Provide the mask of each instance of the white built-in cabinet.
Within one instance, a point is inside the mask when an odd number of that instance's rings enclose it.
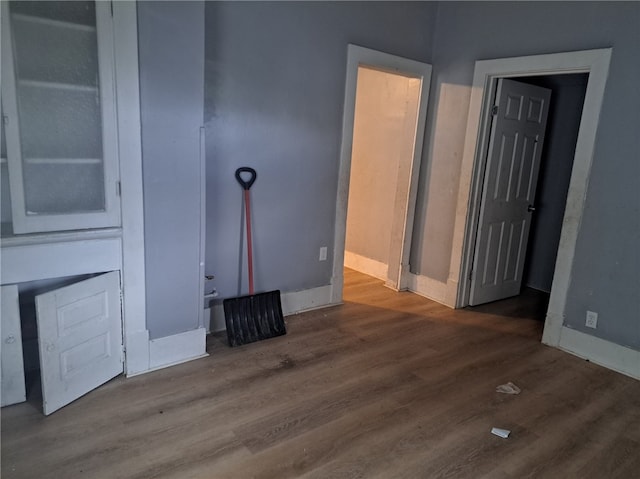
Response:
[[[2,96],[1,184],[2,204],[2,406],[25,400],[24,371],[19,302],[21,285],[41,281],[56,285],[56,278],[67,278],[64,288],[55,287],[35,297],[41,377],[45,415],[52,412],[122,372],[124,363],[121,279],[123,256],[121,217],[113,10],[111,2],[3,2],[1,6],[2,36]]]
[[[114,85],[113,49],[110,2],[2,2],[2,112],[5,143],[3,161],[7,166],[13,232],[17,234],[50,231],[73,230],[119,226],[120,216]]]

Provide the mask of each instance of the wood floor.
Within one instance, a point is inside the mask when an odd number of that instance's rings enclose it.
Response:
[[[220,337],[209,337],[210,357],[130,379],[118,378],[46,418],[33,402],[2,409],[2,478],[181,478],[491,478],[640,478],[640,382],[539,344],[543,323],[537,319],[536,295],[456,312],[410,293],[395,293],[383,287],[379,281],[348,270],[344,306],[287,317],[288,335],[231,350]],[[510,380],[523,390],[516,396],[495,393],[495,387]],[[512,435],[505,440],[489,433],[492,427],[510,429]]]

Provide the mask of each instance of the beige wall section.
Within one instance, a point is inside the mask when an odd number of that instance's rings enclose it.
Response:
[[[471,87],[451,84],[439,84],[432,97],[435,103],[434,107],[433,130],[429,142],[425,141],[425,149],[423,163],[426,171],[421,172],[421,190],[418,194],[416,216],[417,222],[412,243],[410,264],[412,272],[443,282],[448,281],[454,223],[456,215],[460,172],[471,91]],[[429,183],[425,189],[424,181]]]
[[[347,266],[354,267],[347,259],[355,254],[388,265],[393,212],[395,200],[398,170],[401,161],[411,163],[415,136],[415,130],[421,83],[419,79],[405,77],[360,66],[358,73],[349,195],[346,238]]]

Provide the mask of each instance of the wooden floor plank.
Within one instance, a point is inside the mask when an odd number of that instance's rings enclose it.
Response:
[[[384,287],[380,281],[346,269],[344,305],[286,317],[288,335],[235,348],[228,348],[223,334],[206,338],[210,357],[130,379],[117,378],[46,418],[41,414],[37,394],[26,403],[2,409],[2,478],[230,478],[380,478],[465,477],[510,478],[535,477],[632,478],[640,468],[640,382],[540,344],[547,296],[530,290],[517,298],[455,311],[411,293],[398,293]],[[519,396],[496,393],[495,387],[510,380],[523,389]],[[490,434],[491,427],[503,427],[513,431],[507,440]]]

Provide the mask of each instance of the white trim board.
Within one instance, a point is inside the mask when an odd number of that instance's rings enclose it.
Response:
[[[471,267],[473,246],[477,229],[476,223],[482,177],[486,155],[485,146],[488,140],[489,126],[484,120],[488,114],[496,78],[578,73],[589,73],[587,88],[577,142],[551,294],[543,338],[543,343],[555,346],[559,345],[576,246],[589,179],[599,117],[608,75],[611,53],[610,49],[603,49],[478,61],[475,66],[461,171],[450,267],[451,274],[448,283],[457,289],[447,294],[456,298],[456,308],[468,305],[469,287],[468,275]]]
[[[117,237],[95,239],[34,244],[28,243],[9,246],[2,245],[2,266],[0,276],[2,284],[18,283],[53,278],[118,270],[121,270],[122,252],[121,240]]]
[[[558,348],[594,363],[621,373],[636,379],[640,379],[640,352],[584,333],[567,327],[562,327],[560,334]]]
[[[149,344],[146,323],[143,206],[142,185],[142,157],[139,88],[137,13],[135,2],[112,2],[114,33],[114,45],[116,85],[116,105],[118,120],[118,150],[120,170],[122,238],[122,283],[123,333],[126,351],[125,360],[125,370],[127,376],[146,371],[149,367]]]
[[[281,293],[281,303],[284,317],[303,312],[326,307],[333,306],[340,303],[332,303],[332,285],[328,285],[300,291]],[[217,332],[226,330],[226,325],[224,315],[223,304],[220,302],[208,308],[205,308],[205,325],[208,332]]]
[[[149,371],[167,367],[208,356],[206,352],[206,328],[199,328],[194,330],[189,331],[170,336],[154,339],[149,342]]]
[[[385,285],[398,290],[406,289],[406,284],[416,198],[418,177],[421,159],[425,128],[425,123],[432,67],[428,64],[350,44],[348,45],[341,146],[336,203],[336,220],[334,234],[334,246],[331,297],[330,303],[336,304],[342,301],[344,279],[343,274],[346,234],[347,211],[351,165],[358,67],[365,66],[422,80],[416,128],[412,165],[399,181],[403,181],[408,191],[404,200],[405,207],[398,211],[393,220],[392,243],[390,250],[390,258],[399,258],[390,260]]]
[[[409,273],[409,291],[444,305],[452,307],[452,304],[447,304],[447,284],[419,274]]]
[[[345,251],[344,256],[344,266],[357,271],[384,281],[388,280],[387,279],[388,265],[379,261],[348,251]]]

